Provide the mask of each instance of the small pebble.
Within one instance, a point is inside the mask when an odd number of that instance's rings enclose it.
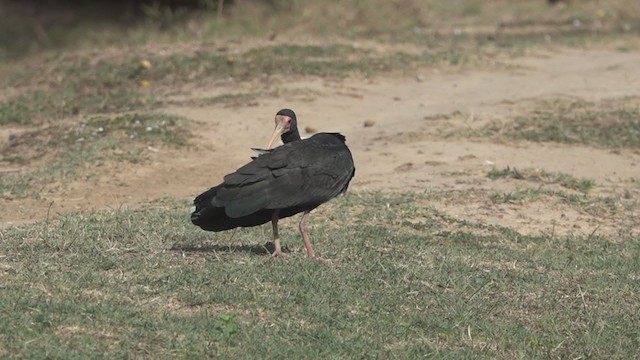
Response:
[[[364,121],[364,125],[365,129],[367,127],[371,127],[375,125],[375,121],[370,119]]]

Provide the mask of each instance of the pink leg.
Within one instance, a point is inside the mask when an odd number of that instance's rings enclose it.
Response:
[[[324,262],[330,262],[331,260],[320,257],[315,255],[315,252],[308,233],[308,221],[309,211],[305,211],[299,224],[299,229],[303,239],[307,253],[308,257],[309,257],[317,261]]]
[[[272,254],[273,257],[282,257],[286,255],[281,251],[281,246],[279,237],[278,226],[279,214],[279,210],[275,210],[273,213],[272,218],[273,240],[274,245],[275,249],[273,253]]]

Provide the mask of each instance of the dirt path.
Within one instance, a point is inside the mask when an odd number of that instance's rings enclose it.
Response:
[[[338,131],[344,133],[355,157],[357,174],[352,184],[353,190],[434,190],[508,191],[521,185],[515,181],[492,181],[485,176],[492,167],[538,168],[553,172],[557,171],[596,180],[595,194],[610,194],[640,197],[640,153],[628,150],[615,151],[590,147],[520,142],[497,143],[490,140],[469,140],[459,137],[443,138],[441,134],[452,128],[479,127],[484,121],[513,117],[529,109],[541,100],[580,99],[591,101],[628,96],[640,96],[640,53],[605,50],[567,50],[516,59],[493,70],[441,72],[426,70],[413,76],[337,81],[301,79],[273,84],[214,84],[213,88],[194,91],[188,96],[201,97],[258,88],[266,93],[275,89],[282,95],[262,98],[250,106],[227,107],[169,108],[164,111],[193,119],[198,145],[183,151],[159,149],[147,165],[120,165],[97,170],[101,174],[89,182],[78,181],[43,199],[4,201],[1,213],[5,226],[46,216],[51,203],[51,213],[107,207],[137,206],[165,196],[189,198],[220,181],[221,177],[249,160],[251,146],[265,146],[272,127],[273,114],[282,107],[291,107],[297,112],[302,129],[308,126],[321,131]],[[600,220],[561,204],[538,202],[530,206],[490,205],[484,197],[462,201],[434,201],[433,206],[452,215],[485,223],[512,226],[525,233],[555,232],[562,233],[590,233],[596,227],[601,231],[615,231],[624,219]],[[374,126],[363,127],[365,120],[374,121]],[[443,120],[441,114],[459,114]]]

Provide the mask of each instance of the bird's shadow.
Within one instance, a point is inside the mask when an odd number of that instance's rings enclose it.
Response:
[[[262,245],[250,245],[246,244],[240,245],[222,245],[218,244],[206,245],[196,245],[188,243],[179,244],[175,244],[169,249],[174,251],[189,252],[217,252],[240,253],[248,253],[258,255],[271,255],[275,249],[273,242],[268,242]],[[282,251],[286,253],[291,252],[287,247],[283,247]]]

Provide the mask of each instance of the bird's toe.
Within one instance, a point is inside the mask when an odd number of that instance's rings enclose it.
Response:
[[[286,255],[285,253],[280,250],[277,250],[272,253],[272,257],[285,257]]]

